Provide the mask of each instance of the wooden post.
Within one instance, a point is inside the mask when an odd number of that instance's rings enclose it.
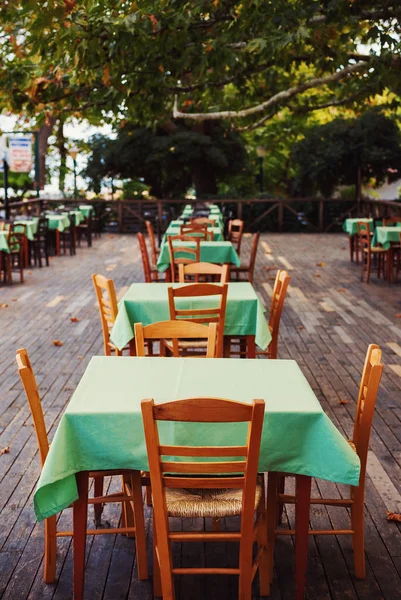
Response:
[[[123,233],[123,208],[122,201],[118,201],[118,227],[119,233]]]
[[[238,202],[238,204],[237,215],[238,219],[242,220],[243,218],[243,203],[240,199]]]
[[[321,199],[319,201],[319,231],[322,232],[323,232],[324,228],[324,201],[325,200]]]
[[[162,226],[163,208],[163,204],[161,200],[157,200],[157,227],[158,243],[160,248],[162,236]]]
[[[283,218],[284,206],[282,201],[279,201],[278,204],[278,222],[279,230],[280,234],[282,232],[283,224]]]

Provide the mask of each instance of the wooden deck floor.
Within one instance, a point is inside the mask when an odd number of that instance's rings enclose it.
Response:
[[[347,538],[323,537],[311,539],[307,590],[309,599],[395,599],[401,597],[401,534],[399,524],[386,521],[386,510],[401,512],[401,293],[401,284],[391,286],[373,277],[370,286],[359,282],[359,269],[349,263],[345,235],[285,235],[263,235],[257,263],[256,286],[268,307],[276,268],[287,268],[292,278],[282,321],[279,356],[297,360],[330,417],[345,435],[351,434],[358,383],[368,342],[378,342],[383,349],[385,367],[372,434],[368,473],[366,508],[366,539],[367,579],[358,582],[353,575],[351,541]],[[0,456],[0,595],[4,600],[43,599],[65,600],[72,597],[72,555],[70,541],[64,538],[59,544],[57,585],[47,586],[42,583],[42,525],[35,522],[31,499],[40,470],[36,442],[25,398],[18,379],[14,357],[16,348],[27,346],[37,377],[51,437],[63,410],[92,356],[102,352],[100,325],[90,278],[93,271],[112,276],[121,295],[132,281],[142,281],[141,263],[134,236],[103,235],[92,248],[79,250],[77,256],[52,259],[50,267],[28,271],[25,284],[0,289],[0,315],[0,449],[9,446],[9,452]],[[133,541],[123,537],[102,536],[89,541],[86,577],[87,600],[152,599],[151,581],[137,582]],[[177,582],[178,597],[182,600],[214,599],[225,600],[236,598],[236,577],[182,577]],[[194,544],[175,550],[175,559],[183,565],[233,565],[236,553],[232,546]],[[293,599],[293,548],[291,539],[280,538],[277,543],[275,579],[271,599]],[[346,519],[343,510],[312,508],[311,520],[316,527],[344,526]],[[336,486],[320,481],[313,491],[338,494]],[[119,518],[116,513],[108,512],[105,516],[110,523]],[[194,529],[204,527],[202,520],[191,522]],[[69,510],[60,518],[64,524],[70,521]],[[247,255],[250,238],[246,238],[242,254]],[[231,528],[237,524],[227,519],[224,527]],[[64,345],[55,348],[52,340],[60,340]],[[77,317],[80,321],[72,323],[69,317]],[[254,591],[257,599],[258,589],[256,581]],[[151,526],[147,517],[150,540]]]

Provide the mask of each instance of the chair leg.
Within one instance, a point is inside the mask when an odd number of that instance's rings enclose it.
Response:
[[[88,505],[88,472],[81,472],[76,474],[76,478],[79,498],[73,503],[73,572],[74,600],[83,600],[84,594],[84,578],[86,550],[87,511]]]
[[[280,494],[284,494],[285,492],[285,476],[283,475],[279,475],[278,480],[278,493]],[[282,519],[284,507],[284,503],[279,503],[278,510],[278,524],[282,524]]]
[[[364,579],[366,576],[364,542],[364,507],[363,496],[359,500],[357,495],[354,499],[354,503],[351,508],[351,518],[352,528],[354,532],[353,537],[354,567],[356,579]]]
[[[155,527],[153,527],[153,544],[152,542],[153,550],[153,593],[154,597],[162,597],[162,587],[161,582],[160,567],[158,561],[156,550],[156,534]]]
[[[130,501],[122,501],[122,527],[134,527],[134,517]],[[125,495],[128,490],[130,494],[133,488],[133,484],[130,476],[124,475],[122,477],[122,491]],[[133,533],[126,533],[126,536],[130,538],[134,538],[136,533],[132,532]]]
[[[274,556],[275,532],[277,521],[278,478],[278,474],[274,472],[269,472],[268,477],[267,504],[267,543],[268,541],[267,550],[267,560],[269,579],[270,583],[272,582],[273,576]]]
[[[95,477],[94,482],[94,496],[95,498],[103,496],[103,492],[104,478],[102,477]],[[101,524],[101,518],[103,510],[103,505],[99,503],[100,504],[94,504],[94,509],[95,523],[96,527]]]
[[[146,505],[149,507],[153,506],[152,505],[152,492],[151,487],[150,485],[145,487],[145,491]]]
[[[251,600],[252,594],[252,572],[253,568],[252,561],[252,543],[244,543],[241,539],[240,546],[239,569],[239,600]],[[267,572],[267,578],[269,581],[269,576]]]
[[[56,579],[56,551],[57,540],[56,535],[57,527],[56,514],[44,520],[44,537],[45,541],[44,554],[44,580],[46,584],[54,583]]]
[[[268,546],[267,531],[267,519],[265,490],[265,486],[263,486],[263,492],[258,511],[260,519],[261,519],[257,538],[258,550],[263,547],[264,551],[259,564],[259,578],[260,596],[270,596],[270,587],[269,564],[267,550]]]
[[[136,550],[138,574],[138,579],[141,580],[148,579],[148,566],[147,561],[146,538],[142,492],[142,485],[141,476],[139,471],[135,471],[132,475],[132,484],[133,506],[136,540]]]

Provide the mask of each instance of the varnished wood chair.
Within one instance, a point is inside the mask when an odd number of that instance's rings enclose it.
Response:
[[[232,242],[236,249],[238,255],[240,255],[240,251],[244,227],[244,222],[240,219],[229,220],[228,231],[228,240]]]
[[[153,226],[149,220],[145,221],[151,250],[152,264],[152,266],[156,269],[157,265],[157,261],[159,254],[159,250],[157,249]]]
[[[382,223],[383,226],[386,227],[391,226],[395,226],[399,223],[401,223],[401,217],[390,217],[386,218],[383,218]]]
[[[209,218],[203,217],[196,217],[198,218],[194,218],[190,219],[190,225],[191,227],[202,226],[207,226],[205,227],[211,226],[215,226],[216,222],[215,220]]]
[[[156,266],[151,266],[149,261],[149,257],[146,243],[145,239],[142,233],[138,232],[137,237],[141,254],[145,281],[147,283],[157,282],[159,279],[159,274]]]
[[[100,522],[104,503],[122,503],[122,522],[121,527],[95,529],[87,530],[87,535],[97,535],[122,533],[131,537],[136,536],[136,550],[138,565],[138,579],[148,579],[148,573],[145,529],[142,496],[142,481],[140,471],[122,470],[89,472],[89,476],[94,482],[94,497],[87,500],[87,504],[93,504],[96,524]],[[49,442],[40,398],[33,370],[26,349],[18,349],[16,355],[19,374],[27,397],[35,429],[38,444],[41,466],[43,467],[49,451]],[[44,527],[45,546],[44,551],[44,579],[46,583],[53,583],[56,578],[56,547],[58,537],[73,536],[73,531],[57,531],[57,516],[53,515],[45,520]],[[103,480],[105,476],[120,476],[122,480],[122,492],[107,495],[103,495]],[[79,579],[83,588],[83,570],[81,574],[75,574],[74,580]]]
[[[99,274],[93,274],[92,279],[97,299],[102,327],[104,346],[104,352],[106,356],[111,356],[112,350],[116,356],[122,356],[123,351],[130,348],[128,346],[122,350],[119,350],[110,340],[110,333],[117,317],[118,311],[118,307],[114,283],[112,279],[108,279]]]
[[[182,264],[179,265],[179,283],[193,282],[206,281],[210,278],[215,282],[224,283],[228,283],[230,278],[230,264],[219,265],[212,263],[201,262],[197,263],[191,263],[186,265]]]
[[[180,235],[195,237],[199,238],[202,241],[213,241],[213,232],[207,232],[207,226],[192,226],[180,225]]]
[[[157,404],[152,400],[143,400],[141,405],[153,494],[154,538],[154,595],[167,600],[175,600],[173,575],[200,574],[239,575],[238,599],[251,600],[252,580],[259,569],[260,596],[269,595],[268,565],[267,561],[265,496],[263,478],[258,476],[258,463],[265,406],[264,400],[255,400],[250,404],[215,398],[192,398]],[[248,430],[243,445],[231,446],[208,446],[205,439],[203,446],[165,445],[159,437],[158,421],[198,423],[220,423],[221,428],[230,427],[230,423],[248,423]],[[175,568],[172,562],[171,542],[203,542],[239,542],[239,564],[238,568],[200,567]],[[168,517],[175,517],[184,519],[211,518],[215,526],[212,531],[170,531]],[[240,532],[219,531],[217,525],[219,518],[241,516]],[[253,543],[257,543],[257,550],[253,561]]]
[[[321,498],[311,498],[311,504],[345,508],[350,511],[351,525],[350,529],[309,530],[311,535],[352,535],[355,576],[360,579],[365,578],[364,529],[364,499],[367,462],[369,442],[377,395],[383,369],[381,358],[382,353],[380,347],[372,343],[368,348],[358,394],[353,434],[352,440],[348,442],[359,458],[361,466],[359,482],[359,486],[351,486],[349,498],[337,498],[333,499]],[[284,494],[284,485],[285,479],[283,475],[269,474],[268,506],[274,510],[280,505],[296,502],[294,496]],[[277,535],[294,533],[293,531],[278,529],[274,531],[269,526],[269,548],[271,569],[274,549],[274,539]],[[269,522],[275,523],[274,515],[269,514]]]
[[[246,275],[246,280],[253,284],[255,264],[259,241],[260,237],[260,233],[258,232],[253,235],[249,263],[247,264],[242,264],[238,267],[235,266],[231,267],[231,278],[237,281],[241,279],[241,275]]]
[[[361,277],[361,281],[364,281],[366,271],[366,283],[370,283],[372,256],[375,256],[377,260],[377,275],[379,279],[381,274],[385,275],[385,264],[386,250],[379,246],[371,246],[372,239],[370,227],[370,224],[366,222],[357,222],[358,232],[358,245],[362,254],[361,260],[362,264]],[[387,265],[389,269],[392,266]]]
[[[168,242],[171,271],[171,278],[172,282],[176,282],[177,276],[178,264],[200,263],[200,237],[195,237],[178,235],[176,236],[168,236]],[[175,241],[185,242],[188,244],[177,246],[173,245]]]
[[[159,322],[145,326],[140,323],[135,323],[134,327],[135,335],[136,352],[137,356],[145,356],[145,341],[161,340],[161,350],[160,354],[164,356],[166,347],[163,343],[163,340],[168,340],[168,344],[174,357],[180,357],[179,341],[184,340],[195,340],[204,339],[206,344],[206,358],[214,358],[216,350],[217,327],[217,323],[211,323],[207,326],[202,324],[185,321],[172,320],[168,321]]]
[[[224,330],[226,311],[228,288],[227,283],[221,285],[206,283],[195,283],[176,287],[168,286],[168,292],[170,320],[185,320],[203,324],[213,323],[217,323],[217,340],[216,357],[221,358],[223,355],[223,348]],[[190,299],[196,297],[216,297],[211,307],[180,309],[180,299],[184,298]],[[189,343],[189,347],[194,347],[193,343]],[[217,304],[216,299],[220,299]],[[178,300],[178,305],[175,301]]]
[[[19,274],[20,283],[24,283],[24,273],[25,251],[27,240],[25,233],[26,233],[26,225],[18,224],[17,228],[11,223],[8,227],[8,231],[7,240],[9,251],[8,253],[4,252],[3,255],[4,278],[8,283],[12,283],[12,272],[16,270]]]

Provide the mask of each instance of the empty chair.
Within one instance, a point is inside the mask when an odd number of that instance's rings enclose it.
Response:
[[[92,279],[97,299],[102,327],[104,346],[104,352],[106,356],[110,356],[112,350],[116,356],[121,356],[123,351],[120,351],[110,340],[110,333],[118,314],[118,308],[115,288],[113,280],[105,278],[105,277],[99,274],[93,274]],[[122,350],[130,349],[127,347]]]
[[[176,287],[169,286],[168,291],[170,318],[172,320],[185,320],[204,324],[213,323],[217,323],[217,342],[216,357],[222,358],[223,352],[223,341],[226,310],[228,289],[228,284],[221,285],[205,283],[195,283]],[[191,303],[191,308],[181,308],[183,305],[181,299],[189,299]],[[199,298],[199,307],[194,306],[196,303],[195,298]],[[206,301],[202,301],[205,297]]]
[[[312,498],[310,504],[343,507],[347,509],[351,519],[351,525],[350,529],[309,530],[312,535],[331,534],[347,534],[352,535],[352,543],[354,554],[354,567],[356,577],[363,579],[365,575],[364,530],[364,497],[367,461],[369,442],[377,395],[382,374],[383,366],[381,362],[381,351],[379,345],[371,344],[368,348],[358,394],[353,434],[352,440],[349,441],[350,446],[357,454],[360,460],[361,468],[358,486],[350,488],[349,498]],[[271,501],[269,505],[269,510],[277,510],[278,504],[295,503],[295,498],[291,495],[279,494],[279,487],[284,492],[284,475],[269,474],[269,497]],[[271,552],[271,567],[273,556],[275,535],[280,535],[284,530],[279,529],[275,531],[269,528],[269,552]],[[276,522],[275,515],[270,514],[271,523]],[[278,503],[272,502],[275,496]]]
[[[390,217],[386,218],[383,218],[382,223],[383,226],[397,226],[398,223],[401,223],[401,217]]]
[[[197,262],[198,264],[200,261],[200,241],[199,237],[194,237],[178,235],[176,236],[168,236],[168,242],[171,271],[171,278],[174,283],[177,277],[178,264],[185,264]],[[179,245],[175,245],[175,241],[179,243]]]
[[[24,283],[24,261],[25,257],[24,252],[26,238],[25,233],[26,226],[21,224],[18,225],[17,230],[15,229],[14,224],[10,223],[8,226],[8,232],[7,239],[9,252],[3,252],[3,260],[4,280],[9,283],[13,283],[12,276],[12,272],[16,270],[19,274],[20,283]]]
[[[251,600],[252,581],[259,568],[260,596],[269,595],[266,528],[265,498],[263,478],[258,476],[258,462],[265,407],[264,400],[255,400],[250,404],[214,398],[191,398],[157,404],[151,399],[142,401],[141,405],[150,472],[153,500],[154,545],[154,595],[171,600],[175,598],[173,574],[227,574],[240,576],[238,597],[242,600]],[[203,542],[239,542],[239,563],[237,568],[209,568],[195,567],[175,568],[172,562],[171,542]],[[214,438],[207,446],[210,434],[206,426],[203,446],[173,445],[170,439],[166,442],[162,436],[167,429],[158,427],[158,421],[196,423],[201,427],[205,423],[218,423],[221,435],[235,423],[248,423],[247,431],[236,439],[237,445],[216,445]],[[170,531],[168,518],[173,517],[182,519],[211,518],[215,524],[222,518],[241,515],[240,531],[200,531]],[[253,545],[256,541],[257,549],[253,560]],[[175,431],[170,425],[169,431]]]
[[[38,221],[37,231],[31,244],[33,254],[34,264],[36,267],[38,264],[41,269],[42,265],[42,257],[45,261],[47,266],[49,266],[49,262],[48,247],[49,243],[48,226],[48,222],[46,218],[42,216]]]
[[[215,226],[216,222],[215,220],[210,218],[204,217],[196,217],[198,218],[194,218],[190,219],[190,225],[191,227],[202,226]]]
[[[239,256],[240,252],[244,226],[244,222],[239,219],[229,220],[228,231],[228,240],[232,242],[236,249]]]
[[[194,237],[198,237],[202,241],[213,241],[213,232],[207,232],[207,226],[202,226],[196,227],[182,225],[180,228],[180,235],[190,236]]]
[[[384,277],[385,265],[385,260],[386,252],[383,248],[378,246],[372,247],[372,239],[371,235],[370,224],[366,222],[357,222],[358,232],[358,246],[362,253],[362,260],[361,281],[364,281],[366,271],[366,283],[370,282],[372,255],[376,256],[377,260],[377,275],[379,279],[382,272]],[[387,268],[391,268],[389,264]]]
[[[138,573],[139,579],[146,579],[148,575],[145,529],[142,498],[142,482],[140,472],[127,470],[89,472],[89,477],[94,480],[94,497],[88,500],[88,504],[94,504],[96,522],[100,521],[102,510],[102,504],[120,502],[122,506],[122,527],[112,529],[113,533],[122,533],[136,536],[136,554],[138,562]],[[26,349],[18,349],[16,356],[19,374],[27,397],[34,424],[38,444],[41,466],[43,467],[49,451],[49,444],[41,402],[33,370]],[[44,556],[44,579],[46,583],[53,583],[56,578],[56,543],[58,537],[73,536],[73,531],[57,531],[57,515],[45,519],[44,535],[45,539]],[[113,476],[117,475],[122,478],[122,492],[115,493],[103,496],[103,480],[105,476]],[[99,535],[111,532],[109,528],[87,530],[87,535]],[[83,586],[83,571],[80,578]]]
[[[76,228],[76,234],[79,247],[80,246],[82,237],[85,237],[89,248],[92,246],[92,215],[90,211],[89,214],[86,218],[84,222],[79,224]]]
[[[269,320],[269,327],[272,337],[272,339],[267,349],[263,351],[260,350],[256,352],[256,355],[265,355],[271,359],[277,359],[278,355],[278,340],[281,317],[284,303],[290,279],[287,271],[283,270],[279,270],[277,273],[273,290]]]
[[[152,265],[156,270],[158,255],[159,255],[159,251],[156,246],[156,241],[153,227],[150,221],[146,220],[148,221],[145,221],[151,250],[152,264]]]
[[[186,265],[182,264],[179,265],[179,282],[183,283],[187,281],[192,282],[206,281],[210,279],[215,282],[228,283],[230,276],[230,265],[226,264],[222,265],[218,265],[213,263],[200,262],[198,263],[191,263]]]
[[[156,266],[152,266],[150,265],[148,252],[145,239],[142,233],[138,232],[137,237],[141,254],[144,274],[145,282],[147,283],[151,283],[159,280],[159,274]]]
[[[187,321],[172,320],[159,322],[145,326],[140,323],[135,323],[134,327],[135,335],[136,352],[137,356],[145,356],[145,342],[156,340],[161,340],[160,354],[164,356],[166,345],[161,341],[168,340],[168,346],[175,357],[180,356],[179,347],[179,341],[184,340],[198,340],[203,339],[207,343],[206,350],[206,358],[214,358],[216,349],[217,323],[210,323],[208,326]]]
[[[260,235],[259,231],[253,235],[250,256],[248,264],[242,264],[238,267],[231,267],[231,278],[234,280],[240,280],[242,275],[246,276],[246,280],[253,284],[255,264]]]

